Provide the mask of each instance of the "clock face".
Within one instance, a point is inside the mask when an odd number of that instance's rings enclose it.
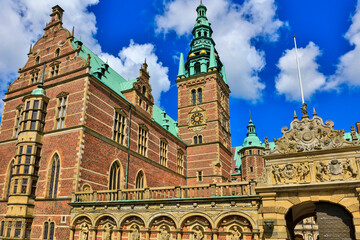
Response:
[[[199,113],[194,113],[191,117],[191,123],[194,125],[198,125],[202,123],[203,121],[203,114]]]

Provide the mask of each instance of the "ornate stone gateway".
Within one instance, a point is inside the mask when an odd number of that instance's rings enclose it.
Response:
[[[340,239],[345,240],[351,240],[355,239],[354,232],[353,220],[351,215],[343,208],[337,205],[332,204],[328,203],[317,203],[316,206],[316,212],[317,220],[319,227],[319,240],[336,240]]]

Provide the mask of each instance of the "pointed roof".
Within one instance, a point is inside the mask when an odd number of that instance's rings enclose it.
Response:
[[[243,146],[241,147],[263,147],[262,144],[262,143],[258,137],[255,130],[255,125],[254,125],[250,115],[249,123],[247,127],[247,136],[244,140]]]

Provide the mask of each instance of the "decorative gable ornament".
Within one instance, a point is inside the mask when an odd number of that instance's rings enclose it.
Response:
[[[328,119],[324,125],[323,119],[315,115],[311,120],[309,117],[306,110],[303,109],[303,113],[302,120],[294,119],[290,125],[290,129],[283,127],[281,131],[283,135],[280,139],[274,139],[276,146],[274,150],[270,151],[270,154],[286,154],[293,153],[306,152],[318,150],[323,150],[346,147],[349,146],[355,146],[356,144],[352,142],[348,141],[344,139],[344,130],[333,130],[334,123]]]

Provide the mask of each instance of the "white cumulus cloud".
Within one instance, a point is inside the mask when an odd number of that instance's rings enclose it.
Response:
[[[276,15],[276,6],[274,0],[246,0],[241,4],[232,3],[230,0],[207,0],[206,4],[208,11],[207,15],[209,20],[212,24],[213,34],[213,38],[222,61],[226,67],[228,82],[232,92],[232,96],[243,98],[254,102],[260,100],[262,95],[262,91],[265,87],[265,83],[260,80],[258,74],[265,67],[265,53],[255,47],[254,42],[258,40],[262,37],[270,41],[276,41],[278,38],[278,29],[285,24],[279,20]],[[199,1],[187,0],[174,0],[165,4],[163,15],[156,16],[157,32],[166,34],[171,31],[175,31],[177,35],[181,36],[190,34],[195,23],[196,15],[195,10]]]
[[[312,42],[311,42],[304,48],[299,48],[298,53],[300,65],[303,86],[303,90],[305,99],[309,99],[316,91],[321,89],[326,83],[326,78],[323,74],[318,71],[319,66],[316,61],[321,54],[319,47]],[[277,67],[281,70],[275,81],[276,89],[279,94],[284,94],[287,100],[295,100],[301,101],[301,94],[299,82],[297,66],[296,61],[296,57],[295,49],[286,50],[281,58],[280,57]]]
[[[170,83],[167,77],[168,69],[159,62],[155,54],[153,44],[138,44],[132,43],[127,47],[122,49],[118,57],[102,52],[101,47],[96,38],[94,37],[97,33],[96,16],[88,10],[89,6],[97,4],[100,0],[49,0],[45,1],[23,0],[2,0],[0,11],[0,30],[1,34],[0,55],[0,98],[3,99],[9,83],[15,80],[19,68],[23,67],[27,59],[30,44],[34,43],[43,33],[43,29],[50,18],[51,8],[56,5],[60,6],[65,10],[63,18],[64,27],[70,30],[75,25],[75,36],[83,41],[86,46],[90,48],[93,52],[101,56],[107,56],[110,66],[120,71],[124,78],[130,79],[139,74],[140,63],[146,58],[148,59],[149,69],[151,73],[155,99],[158,103],[161,91],[166,91]],[[124,67],[123,69],[111,65],[121,61]],[[0,118],[2,114],[3,102],[0,100]],[[125,70],[126,66],[130,69]]]
[[[337,69],[334,75],[330,77],[329,83],[326,89],[339,89],[340,85],[345,84],[351,86],[355,86],[360,87],[360,70],[359,66],[360,52],[360,0],[357,6],[356,11],[352,18],[352,23],[348,31],[345,35],[345,37],[350,43],[355,48],[341,56],[338,64]]]
[[[122,49],[119,53],[117,57],[104,53],[98,55],[105,61],[107,60],[110,66],[121,75],[127,78],[127,80],[132,80],[139,76],[139,70],[145,59],[148,65],[148,69],[150,76],[150,83],[152,87],[152,94],[157,104],[159,104],[160,95],[162,91],[167,91],[170,86],[170,82],[168,76],[168,68],[163,66],[161,62],[160,63],[157,56],[155,53],[155,46],[149,43],[145,44],[137,44],[131,39],[129,46]]]

